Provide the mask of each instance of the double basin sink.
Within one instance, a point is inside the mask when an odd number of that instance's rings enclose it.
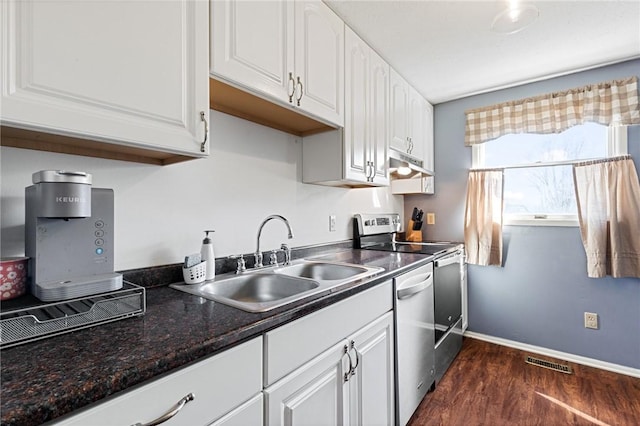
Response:
[[[286,266],[275,266],[271,268],[245,272],[240,274],[228,274],[217,277],[215,281],[196,284],[170,284],[172,288],[250,312],[263,312],[287,305],[310,296],[329,292],[338,286],[373,276],[383,271],[383,268],[342,263],[302,260]]]

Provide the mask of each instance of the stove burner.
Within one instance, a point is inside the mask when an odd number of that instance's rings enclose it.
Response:
[[[358,214],[354,216],[353,228],[354,230],[354,248],[383,251],[407,253],[413,253],[429,255],[440,257],[450,252],[457,250],[460,245],[456,243],[444,242],[416,242],[397,240],[401,226],[400,214],[379,214],[375,215],[365,214]]]

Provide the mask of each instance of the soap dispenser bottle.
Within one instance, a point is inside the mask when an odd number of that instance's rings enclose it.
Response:
[[[206,268],[205,280],[209,281],[215,279],[215,259],[212,241],[208,234],[216,231],[212,230],[205,230],[205,237],[203,240],[201,250],[201,257],[202,261],[207,261]]]

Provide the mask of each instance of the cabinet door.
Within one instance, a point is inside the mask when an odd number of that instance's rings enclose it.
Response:
[[[350,425],[391,425],[395,423],[394,396],[394,350],[393,313],[389,312],[348,339],[353,360],[356,365],[349,380],[350,406]]]
[[[326,350],[376,319],[393,308],[392,291],[392,281],[387,281],[369,289],[270,331],[265,334],[265,382],[266,386],[273,384],[298,368],[304,365]]]
[[[389,85],[390,81],[389,74],[389,65],[378,55],[373,51],[371,51],[371,81],[370,100],[371,118],[369,122],[370,126],[370,157],[375,170],[374,183],[382,185],[389,185],[388,162],[388,153],[390,132],[389,127]]]
[[[346,41],[345,46],[346,57],[345,64],[345,108],[346,112],[344,134],[345,161],[345,178],[349,180],[368,182],[368,179],[373,172],[373,168],[371,159],[370,140],[369,98],[370,88],[369,80],[370,74],[370,48],[351,30],[347,28],[345,36]]]
[[[2,90],[2,122],[8,126],[123,145],[196,156],[208,154],[208,146],[202,146],[207,131],[203,119],[208,120],[208,3],[186,0],[156,2],[99,0],[95,1],[66,1],[8,0],[2,2],[2,27],[5,34],[0,66]]]
[[[295,51],[296,105],[305,111],[339,126],[344,126],[344,23],[330,8],[320,1],[295,1]]]
[[[424,149],[422,158],[424,162],[423,164],[424,168],[431,171],[435,171],[434,166],[434,116],[433,107],[429,102],[425,102],[426,111],[424,116],[425,120],[423,141],[424,139],[423,148]]]
[[[409,91],[409,111],[408,115],[409,121],[409,149],[408,153],[417,158],[422,160],[424,155],[425,132],[426,110],[426,100],[414,89],[410,86]]]
[[[402,152],[407,152],[409,147],[408,134],[408,122],[407,111],[409,99],[409,87],[405,80],[395,72],[392,68],[390,74],[390,93],[391,131],[390,146]]]
[[[271,96],[276,99],[288,101],[293,91],[293,57],[294,3],[286,0],[274,1],[254,1],[216,0],[210,2],[211,24],[211,73],[237,84]]]
[[[289,426],[296,425],[320,425],[327,426],[344,424],[348,422],[348,400],[347,383],[344,376],[349,370],[348,358],[346,354],[347,342],[342,341],[336,345],[295,371],[264,391],[266,412],[265,416],[266,426],[284,425]]]

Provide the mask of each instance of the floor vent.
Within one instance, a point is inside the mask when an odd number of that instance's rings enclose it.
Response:
[[[541,367],[568,374],[572,374],[572,370],[568,365],[564,365],[536,358],[529,356],[525,357],[525,362],[529,364],[536,365]]]

